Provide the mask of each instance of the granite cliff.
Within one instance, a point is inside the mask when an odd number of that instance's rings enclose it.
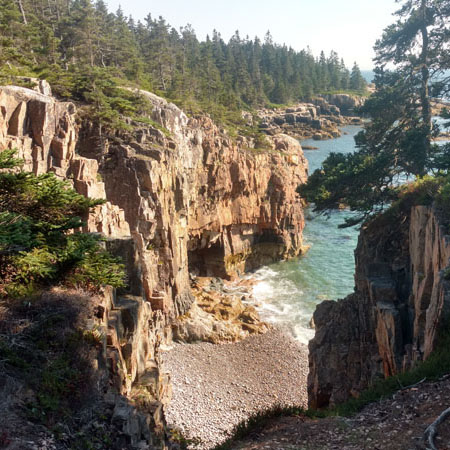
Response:
[[[302,252],[303,206],[295,188],[307,178],[307,164],[298,141],[281,133],[270,138],[271,150],[253,149],[253,141],[244,138],[234,141],[207,116],[189,118],[177,107],[150,93],[142,92],[153,106],[147,125],[129,120],[133,133],[119,133],[106,139],[86,117],[82,120],[74,103],[56,101],[47,83],[41,81],[34,90],[13,86],[0,87],[0,149],[15,148],[24,162],[24,169],[39,174],[52,171],[59,177],[70,180],[76,190],[85,195],[106,200],[87,219],[84,231],[102,233],[110,250],[125,260],[128,276],[128,288],[122,292],[105,291],[94,321],[104,332],[104,352],[99,356],[110,380],[105,399],[112,409],[114,422],[131,447],[152,444],[152,430],[158,429],[164,441],[164,405],[170,398],[170,384],[159,358],[159,347],[171,341],[172,329],[178,318],[189,313],[194,303],[190,278],[198,276],[233,278],[240,273],[271,261],[296,256]],[[139,411],[132,400],[142,391],[146,391],[145,411]]]
[[[427,358],[435,347],[439,327],[450,313],[450,283],[448,279],[450,248],[448,232],[437,210],[430,206],[414,206],[409,213],[393,217],[385,215],[375,219],[362,228],[355,254],[356,263],[355,292],[339,302],[325,301],[318,306],[314,315],[316,330],[315,338],[310,342],[310,371],[308,381],[309,405],[316,408],[342,402],[359,393],[373,383],[377,378],[390,376],[411,368],[418,362]]]

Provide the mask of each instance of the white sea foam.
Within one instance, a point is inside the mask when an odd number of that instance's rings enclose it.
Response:
[[[314,336],[314,330],[310,328],[306,328],[300,325],[297,325],[293,327],[293,331],[295,339],[304,344],[307,345],[310,339],[311,340]]]
[[[268,322],[284,328],[302,343],[307,343],[313,336],[314,332],[308,326],[311,316],[311,311],[302,307],[301,299],[304,291],[293,281],[284,277],[280,270],[275,270],[267,266],[261,268],[250,276],[257,281],[253,287],[252,295],[261,317]]]
[[[273,296],[274,292],[274,287],[269,282],[265,281],[258,281],[253,288],[253,289],[252,293],[255,299],[259,300],[263,300],[269,297],[269,298]]]

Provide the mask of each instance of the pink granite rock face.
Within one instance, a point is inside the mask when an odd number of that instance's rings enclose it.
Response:
[[[158,123],[159,127],[137,126],[135,132],[119,143],[113,141],[100,144],[94,132],[84,133],[78,144],[80,155],[97,159],[105,185],[106,198],[123,210],[139,252],[143,274],[144,291],[153,308],[162,310],[173,316],[185,314],[192,302],[189,274],[228,278],[266,263],[300,254],[302,250],[303,204],[296,191],[296,187],[307,179],[307,163],[298,141],[282,134],[271,139],[273,150],[258,151],[245,147],[245,143],[235,142],[207,116],[188,117],[177,107],[150,93],[142,92],[153,105],[151,119]]]
[[[101,233],[108,238],[107,247],[124,260],[128,275],[129,286],[127,292],[105,291],[101,326],[105,328],[105,347],[111,390],[106,397],[115,399],[114,413],[131,441],[142,438],[142,427],[132,427],[136,420],[135,408],[121,406],[120,399],[137,397],[145,391],[150,406],[145,420],[158,430],[164,430],[163,405],[171,399],[169,378],[160,363],[160,346],[171,341],[171,324],[190,309],[193,301],[190,274],[232,278],[238,273],[268,262],[300,254],[302,250],[303,206],[295,188],[307,178],[307,164],[298,141],[282,134],[271,139],[272,150],[258,151],[248,148],[248,139],[234,141],[207,117],[188,118],[179,108],[150,93],[143,92],[153,106],[151,116],[156,126],[133,123],[134,132],[107,139],[87,120],[79,122],[75,104],[56,101],[46,83],[40,83],[35,90],[12,86],[0,87],[0,151],[7,148],[17,149],[17,156],[24,160],[24,169],[39,174],[51,171],[58,177],[68,180],[80,194],[106,200],[87,217],[84,231]]]
[[[24,160],[24,170],[31,171],[38,175],[49,171],[53,172],[60,178],[72,180],[74,188],[83,195],[106,200],[105,204],[97,207],[95,212],[89,217],[85,231],[102,232],[108,237],[114,236],[118,237],[130,235],[130,230],[124,216],[123,210],[106,199],[104,184],[98,171],[98,164],[96,160],[83,158],[75,152],[77,142],[78,130],[75,122],[76,108],[72,103],[64,103],[56,101],[53,97],[25,88],[13,86],[0,87],[0,149],[10,148],[17,150],[17,156]]]
[[[100,142],[91,126],[82,129],[75,123],[76,109],[72,103],[57,102],[53,97],[25,88],[9,86],[1,88],[0,97],[2,120],[0,124],[0,144],[2,148],[17,148],[18,154],[25,162],[24,168],[38,174],[53,170],[58,177],[71,179],[75,189],[83,195],[107,200],[88,219],[86,230],[100,232],[112,237],[132,235],[137,245],[142,266],[145,293],[154,308],[177,314],[183,313],[190,303],[189,271],[201,275],[228,277],[271,261],[298,255],[302,250],[302,231],[304,223],[301,201],[294,189],[307,178],[307,164],[298,141],[283,134],[271,138],[273,151],[256,151],[234,142],[207,117],[188,118],[179,108],[150,93],[143,93],[153,105],[152,119],[161,126],[138,127],[119,144],[104,139]]]

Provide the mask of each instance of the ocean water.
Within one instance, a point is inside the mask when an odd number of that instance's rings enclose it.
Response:
[[[358,232],[356,228],[339,229],[338,225],[352,213],[348,211],[337,211],[332,213],[329,218],[315,214],[308,208],[305,213],[306,223],[304,234],[304,242],[311,247],[306,255],[294,260],[285,261],[263,267],[248,276],[257,280],[253,290],[253,296],[256,301],[258,310],[262,318],[269,322],[282,327],[293,334],[300,342],[307,343],[315,334],[310,325],[311,318],[317,304],[326,299],[337,300],[353,292],[354,284],[354,252],[357,242]],[[303,145],[319,147],[319,150],[303,150],[309,162],[310,173],[321,166],[322,162],[330,152],[353,152],[355,149],[353,136],[362,129],[356,126],[347,126],[342,129],[346,134],[339,138],[327,141],[302,141]]]

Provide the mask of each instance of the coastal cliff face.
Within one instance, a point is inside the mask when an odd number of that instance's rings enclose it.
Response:
[[[329,94],[324,96],[325,100],[330,104],[333,105],[339,109],[342,115],[347,116],[353,116],[356,114],[356,110],[363,105],[365,101],[365,97],[355,95],[345,94]]]
[[[143,93],[153,106],[150,125],[128,121],[135,131],[107,139],[86,119],[80,121],[75,104],[56,101],[51,95],[50,88],[44,81],[34,90],[14,86],[0,87],[0,148],[16,148],[18,157],[24,159],[24,169],[39,174],[51,171],[61,178],[69,180],[77,191],[88,196],[106,200],[88,217],[84,231],[101,233],[108,238],[106,245],[114,253],[122,256],[126,264],[129,286],[125,292],[105,292],[99,321],[105,332],[105,359],[112,387],[108,400],[113,404],[115,421],[133,445],[149,441],[149,429],[164,430],[163,406],[170,398],[169,380],[160,364],[159,347],[171,341],[172,326],[177,318],[188,313],[194,301],[190,275],[232,278],[241,272],[278,259],[296,256],[302,251],[303,206],[295,188],[307,178],[307,164],[300,145],[294,138],[281,134],[269,138],[273,149],[263,151],[252,148],[252,142],[243,138],[236,143],[208,117],[189,118],[174,105],[150,93]],[[147,393],[146,416],[139,416],[130,400],[144,389]]]
[[[71,103],[62,103],[47,95],[20,87],[2,87],[0,95],[2,118],[0,140],[1,148],[17,148],[19,157],[25,160],[24,168],[37,174],[52,170],[58,177],[71,179],[77,192],[107,201],[91,215],[85,231],[99,232],[112,237],[132,236],[137,246],[142,272],[143,292],[154,308],[184,314],[191,301],[188,267],[196,275],[232,277],[237,273],[277,259],[299,255],[302,250],[301,234],[304,224],[301,200],[294,189],[307,178],[307,163],[298,141],[285,135],[277,135],[271,139],[273,150],[263,151],[236,144],[207,117],[189,118],[174,105],[149,93],[144,93],[153,105],[152,119],[160,125],[136,128],[132,135],[111,140],[100,139],[93,128],[76,126],[76,107]]]
[[[428,206],[414,206],[409,215],[389,220],[380,216],[362,229],[356,251],[355,292],[346,298],[337,302],[327,301],[319,305],[314,315],[316,330],[315,338],[310,342],[310,372],[308,380],[309,405],[316,408],[342,402],[366,388],[377,378],[390,376],[411,368],[418,362],[427,358],[434,348],[439,327],[450,313],[450,283],[446,275],[450,267],[450,239],[435,209]]]

